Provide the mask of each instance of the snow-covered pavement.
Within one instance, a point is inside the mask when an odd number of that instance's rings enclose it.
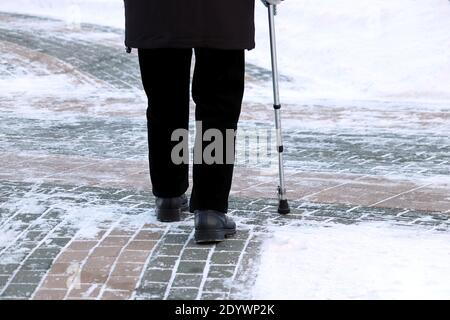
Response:
[[[253,297],[257,299],[434,299],[448,299],[449,295],[450,279],[447,274],[450,263],[450,233],[433,232],[423,228],[394,226],[388,222],[380,223],[371,222],[352,225],[331,224],[326,226],[314,225],[304,225],[300,227],[281,227],[273,230],[275,236],[263,245],[259,275],[253,290]]]
[[[160,224],[154,219],[146,159],[145,99],[141,89],[136,56],[124,54],[121,28],[84,24],[75,27],[65,21],[6,13],[0,13],[0,278],[0,298],[71,299],[144,299],[323,298],[449,298],[450,164],[450,104],[437,98],[422,103],[417,99],[354,99],[324,99],[299,92],[298,78],[284,67],[282,88],[287,100],[283,113],[285,126],[287,182],[293,213],[285,218],[276,213],[275,189],[277,179],[276,160],[274,152],[259,162],[239,161],[232,193],[231,214],[240,223],[237,237],[217,246],[197,246],[192,241],[192,215],[186,215],[183,222],[171,225]],[[241,135],[268,131],[273,127],[269,72],[254,52],[247,67],[248,84],[240,129]],[[245,143],[238,144],[241,158],[245,158]]]

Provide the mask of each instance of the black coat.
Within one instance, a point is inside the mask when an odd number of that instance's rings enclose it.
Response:
[[[253,49],[255,45],[254,36],[255,31],[254,22],[254,12],[255,0],[125,0],[126,33],[125,45],[132,48],[192,48],[199,47],[225,49]]]

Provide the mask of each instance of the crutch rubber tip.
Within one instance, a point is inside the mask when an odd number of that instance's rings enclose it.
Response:
[[[289,205],[287,200],[281,200],[279,201],[279,205],[278,212],[281,214],[286,214],[290,213],[290,210]]]

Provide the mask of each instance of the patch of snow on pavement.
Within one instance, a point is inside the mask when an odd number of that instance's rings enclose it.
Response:
[[[141,227],[145,224],[151,224],[157,222],[152,212],[142,212],[136,215],[126,215],[127,210],[125,206],[113,205],[107,206],[71,207],[64,208],[66,220],[71,226],[78,230],[76,237],[79,238],[87,239],[95,237],[100,230],[99,227],[104,221],[113,221],[118,224],[120,222],[120,228],[125,229],[137,229]]]
[[[54,18],[65,20],[70,25],[78,23],[91,23],[123,28],[124,24],[124,9],[123,0],[2,0],[0,7],[0,11],[6,11],[15,12],[33,15],[37,15]]]
[[[405,0],[386,1],[382,0],[289,0],[280,6],[277,21],[280,71],[294,78],[299,99],[316,98],[341,99],[416,101],[450,100],[450,9],[450,2],[446,0],[429,0],[425,1]],[[256,23],[258,49],[248,54],[251,62],[270,69],[269,51],[267,35],[267,15],[264,9],[258,7]]]
[[[19,208],[25,208],[21,211],[32,213],[43,213],[45,208],[41,203],[46,203],[49,210],[52,209],[62,212],[60,218],[65,226],[69,226],[77,231],[76,237],[87,238],[93,238],[100,230],[102,225],[106,224],[120,224],[121,228],[137,229],[146,224],[153,224],[157,222],[155,215],[151,211],[145,210],[137,212],[130,208],[130,204],[126,202],[121,203],[119,202],[106,203],[102,205],[89,203],[84,204],[75,202],[53,201],[52,198],[56,198],[73,197],[75,201],[78,198],[86,200],[90,199],[95,200],[95,196],[88,193],[77,195],[70,193],[58,192],[48,195],[31,190],[22,197],[13,197],[3,204],[2,208],[13,211]],[[21,224],[8,222],[6,225],[0,226],[0,247],[6,246],[14,240],[21,233],[18,230]],[[43,226],[48,222],[37,214],[37,219],[31,222],[31,226],[35,227],[39,226]]]
[[[254,299],[450,299],[450,235],[446,233],[430,232],[414,227],[398,227],[382,223],[365,223],[360,225],[304,226],[300,228],[284,227],[274,229],[274,236],[263,244],[261,263],[253,294]]]
[[[0,60],[0,73],[7,74],[0,78],[0,85],[2,92],[0,99],[0,111],[12,111],[17,115],[22,115],[28,118],[45,119],[55,119],[74,120],[81,110],[89,111],[93,114],[100,114],[112,111],[125,111],[142,112],[142,106],[138,103],[144,100],[144,93],[137,90],[121,90],[109,87],[106,83],[97,81],[59,61],[59,69],[53,70],[43,61],[37,61],[12,53],[7,53],[0,49],[2,56]],[[66,111],[63,115],[54,111],[61,107]],[[13,67],[9,66],[8,59],[13,62]],[[25,70],[23,66],[28,66],[29,70]]]

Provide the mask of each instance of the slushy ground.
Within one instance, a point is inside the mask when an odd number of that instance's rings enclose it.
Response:
[[[165,224],[156,222],[148,173],[145,112],[146,102],[141,88],[136,54],[124,54],[121,29],[84,24],[79,28],[57,20],[1,12],[0,20],[0,299],[225,299],[248,298],[449,298],[450,232],[450,107],[448,103],[423,103],[419,102],[312,100],[293,99],[292,75],[283,74],[282,87],[290,88],[288,101],[283,110],[287,185],[292,213],[285,217],[276,213],[277,161],[275,152],[259,160],[245,157],[245,144],[238,144],[238,161],[231,198],[229,214],[239,223],[237,236],[217,245],[196,245],[193,241],[193,216],[187,213],[179,223]],[[269,132],[273,125],[270,71],[249,62],[247,69],[247,89],[240,129],[241,134],[252,132]]]

